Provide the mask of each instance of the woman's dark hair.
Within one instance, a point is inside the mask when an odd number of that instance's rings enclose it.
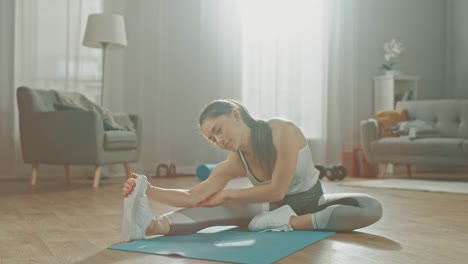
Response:
[[[199,126],[201,127],[202,123],[207,119],[218,117],[224,115],[228,115],[232,113],[233,109],[237,109],[239,111],[244,122],[251,130],[251,138],[255,160],[262,168],[266,172],[270,175],[272,174],[274,165],[276,160],[276,150],[273,144],[272,137],[272,132],[267,122],[252,117],[246,108],[238,102],[234,100],[229,99],[227,100],[216,100],[207,105],[200,115],[199,120]]]

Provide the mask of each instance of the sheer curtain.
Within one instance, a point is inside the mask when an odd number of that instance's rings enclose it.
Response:
[[[308,139],[315,161],[322,163],[325,157],[326,127],[326,117],[327,45],[327,1],[321,0],[275,0],[271,1],[261,0],[247,1],[239,0],[241,18],[242,44],[242,100],[253,114],[259,118],[266,119],[277,116],[289,119],[296,123],[302,130]]]
[[[326,70],[327,78],[327,87],[324,99],[327,103],[325,110],[326,115],[325,122],[326,133],[325,142],[325,146],[322,152],[323,158],[326,164],[341,163],[342,150],[349,151],[353,147],[359,143],[359,125],[360,119],[358,114],[359,100],[359,91],[357,83],[358,70],[356,66],[356,41],[355,14],[356,14],[354,1],[340,0],[328,0],[327,5],[326,19],[328,26],[327,33],[327,66]]]
[[[289,119],[298,125],[309,140],[314,156],[319,160],[323,160],[326,125],[326,103],[324,99],[326,95],[326,59],[327,27],[326,14],[327,8],[326,1],[320,0],[295,0],[291,1],[281,0],[261,0],[247,1],[239,0],[242,25],[242,100],[253,114],[259,118],[266,119],[277,116]]]
[[[39,1],[17,0],[15,4],[15,43],[14,62],[15,66],[14,75],[14,86],[8,89],[15,89],[20,86],[28,86],[33,88],[80,92],[84,94],[90,99],[98,103],[101,84],[101,50],[83,47],[81,43],[85,28],[88,14],[102,12],[102,0],[43,0]],[[14,143],[15,168],[17,172],[23,163],[20,149],[17,106],[14,112]]]
[[[37,88],[83,92],[93,100],[99,99],[101,80],[101,57],[102,51],[98,49],[92,49],[82,46],[82,40],[88,15],[92,13],[102,12],[102,1],[88,0],[75,1],[71,0],[43,0],[39,1],[19,0],[16,3],[16,37],[15,68],[15,86],[25,85]]]
[[[279,0],[268,1],[264,0],[243,1],[239,0],[242,25],[242,100],[255,116],[266,119],[276,116],[284,117],[293,121],[301,128],[308,139],[315,162],[325,164],[341,163],[342,149],[359,143],[359,119],[357,115],[357,97],[355,52],[354,7],[353,1],[339,0],[317,0],[307,1],[295,0],[291,1]]]

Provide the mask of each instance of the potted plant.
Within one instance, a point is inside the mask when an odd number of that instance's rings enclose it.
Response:
[[[381,68],[385,70],[385,74],[391,75],[400,74],[402,74],[398,71],[394,70],[395,60],[404,50],[402,42],[400,42],[393,38],[389,41],[385,43],[384,44],[383,49],[384,47],[384,53],[385,63],[382,64]]]

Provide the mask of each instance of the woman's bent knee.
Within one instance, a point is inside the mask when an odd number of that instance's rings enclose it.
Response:
[[[369,225],[374,223],[381,219],[382,215],[382,206],[380,202],[374,198],[370,198],[366,207],[366,212],[368,217]]]

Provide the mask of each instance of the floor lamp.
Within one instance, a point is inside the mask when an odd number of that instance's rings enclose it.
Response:
[[[83,45],[89,47],[103,49],[102,62],[102,80],[100,104],[103,107],[104,87],[105,61],[106,59],[106,50],[109,49],[123,48],[127,46],[127,40],[124,19],[122,15],[109,13],[101,13],[97,14],[93,14],[89,15],[83,41]]]

